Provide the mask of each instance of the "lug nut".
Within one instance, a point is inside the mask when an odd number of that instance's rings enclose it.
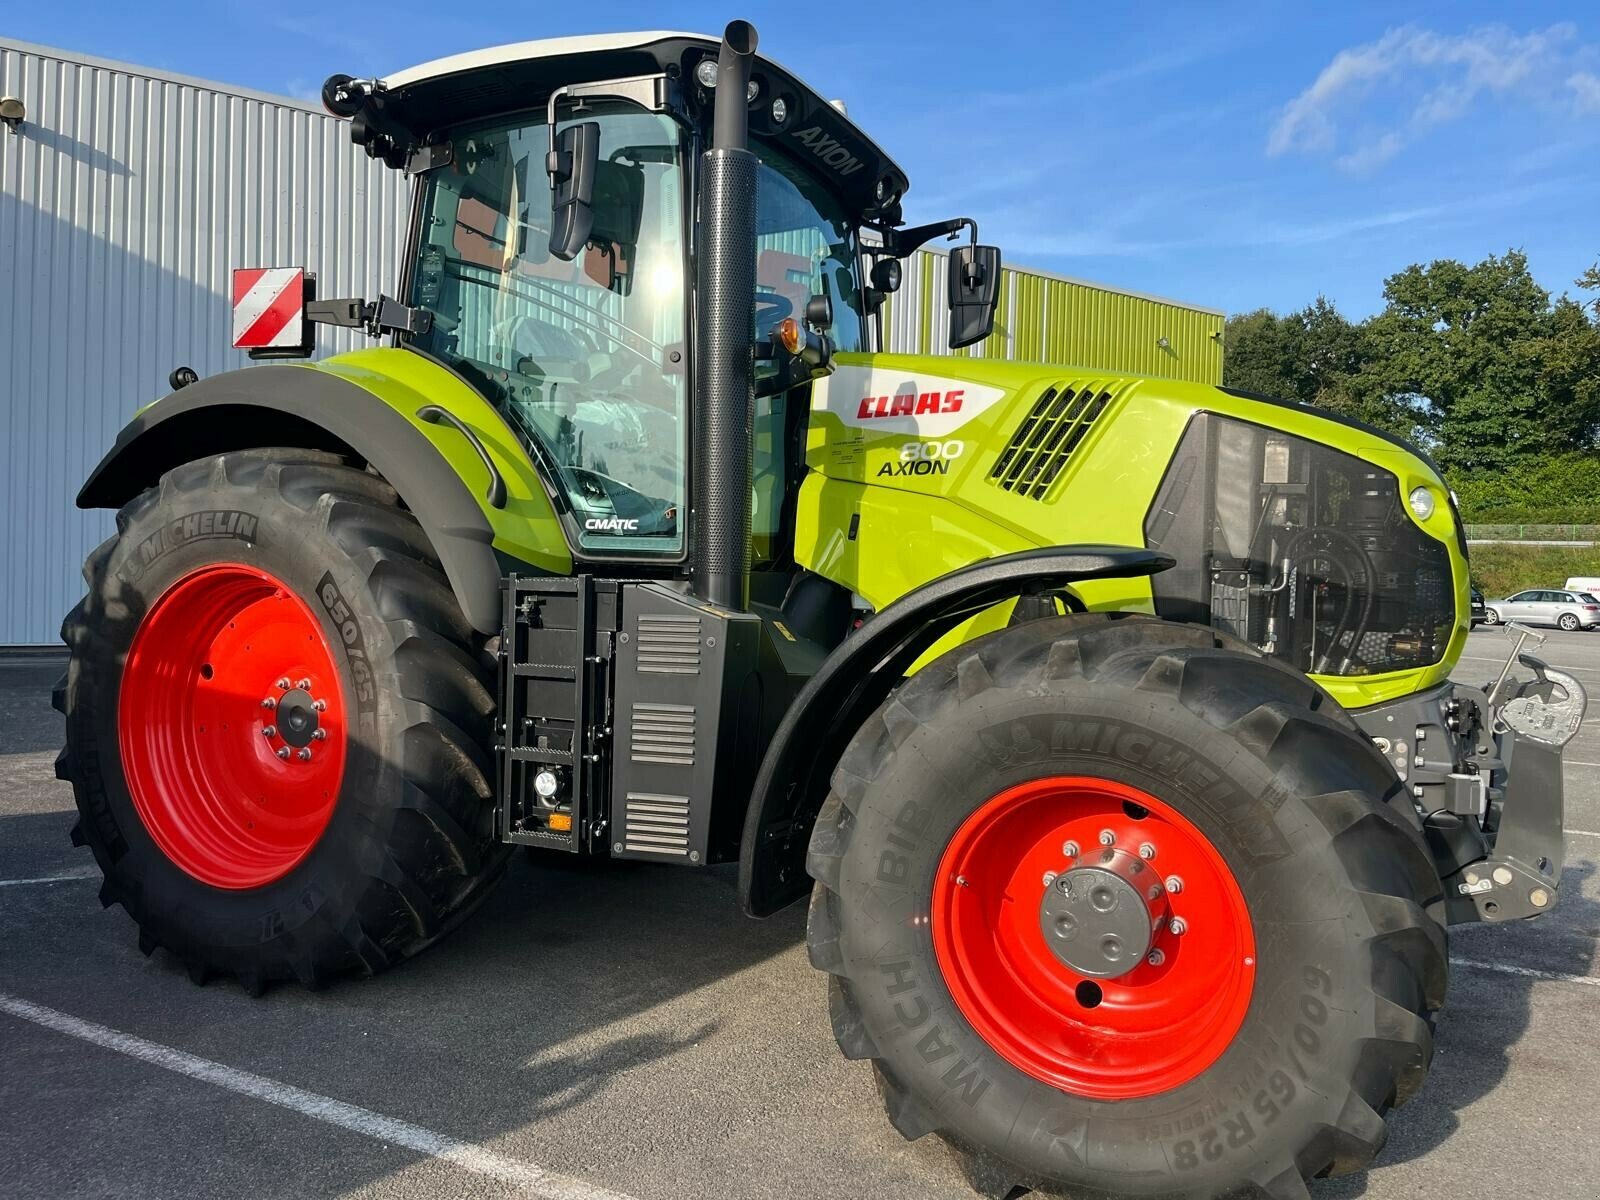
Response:
[[[274,709],[277,705],[277,701],[270,697],[266,697],[261,702],[261,707],[264,709]]]
[[[312,760],[312,750],[308,747],[302,747],[297,753],[298,760],[303,762]]]
[[[325,700],[318,699],[313,701],[312,707],[314,711],[320,712],[325,711],[327,705]]]
[[[319,728],[313,731],[312,736],[313,740],[321,741],[326,739],[327,733],[325,729]]]
[[[1116,840],[1114,832],[1108,828],[1100,832],[1099,837],[1099,843],[1104,847],[1110,847],[1114,845]]]
[[[265,738],[270,739],[277,737],[277,730],[275,726],[271,725],[267,725],[261,730]]]
[[[290,680],[286,677],[281,677],[276,681],[276,685],[280,690],[285,691],[289,690],[290,686]]]
[[[296,682],[296,687],[301,690],[309,690],[311,686],[311,682],[309,678],[302,678]]]
[[[1183,935],[1187,930],[1187,923],[1183,918],[1174,916],[1169,923],[1169,930],[1174,935]]]
[[[1146,842],[1139,845],[1139,857],[1145,861],[1153,860],[1156,856],[1156,848],[1153,844]]]
[[[284,747],[280,747],[276,752],[277,757],[281,760],[288,760],[290,753],[289,747]]]
[[[1054,871],[1047,871],[1043,873],[1042,881],[1044,886],[1049,887],[1057,877],[1058,873]]]
[[[1151,951],[1147,958],[1148,964],[1154,967],[1159,967],[1165,962],[1165,956],[1163,951],[1158,948]]]
[[[1182,892],[1184,887],[1183,879],[1176,875],[1171,875],[1166,878],[1165,883],[1166,891],[1170,894],[1178,894]]]
[[[1080,855],[1081,849],[1078,843],[1074,840],[1069,840],[1063,843],[1062,852],[1068,858],[1075,859]]]

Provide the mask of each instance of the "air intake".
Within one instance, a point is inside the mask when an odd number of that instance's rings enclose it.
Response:
[[[624,825],[621,842],[626,850],[636,853],[667,855],[680,857],[689,855],[690,839],[690,800],[683,796],[656,793],[630,792],[625,795]]]
[[[1049,387],[1043,392],[1020,424],[989,474],[989,480],[1003,489],[1031,499],[1043,499],[1092,425],[1112,399],[1110,394],[1090,386],[1075,388],[1063,385]]]
[[[698,616],[683,614],[651,614],[639,615],[637,622],[637,668],[640,672],[659,674],[698,674],[700,669],[700,620]]]
[[[692,705],[644,702],[633,703],[630,724],[630,757],[635,762],[648,762],[689,767],[694,766],[696,735],[696,708]]]

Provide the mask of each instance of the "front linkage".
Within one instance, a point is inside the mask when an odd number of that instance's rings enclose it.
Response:
[[[1359,710],[1352,714],[1388,758],[1426,818],[1425,830],[1445,885],[1450,923],[1499,922],[1538,916],[1554,905],[1564,863],[1562,748],[1577,732],[1587,705],[1586,691],[1576,678],[1521,650],[1530,639],[1542,643],[1544,635],[1514,624],[1517,640],[1498,676],[1479,687],[1452,682],[1393,702]],[[1517,679],[1511,672],[1518,665],[1532,673],[1532,679]]]

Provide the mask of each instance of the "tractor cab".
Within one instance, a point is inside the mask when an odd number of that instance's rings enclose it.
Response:
[[[429,318],[407,344],[457,372],[504,414],[563,494],[567,538],[580,558],[682,563],[688,550],[694,280],[700,156],[711,140],[719,42],[690,34],[644,33],[527,42],[431,62],[380,81],[329,80],[328,106],[353,118],[352,134],[367,150],[418,177],[417,218],[402,285],[406,302]],[[869,352],[882,291],[864,282],[864,255],[886,262],[907,184],[905,174],[842,111],[777,64],[756,58],[746,86],[747,146],[756,158],[755,285],[751,316],[755,362],[752,550],[758,563],[782,557],[788,542],[785,513],[801,463],[809,381],[829,370],[833,354]]]

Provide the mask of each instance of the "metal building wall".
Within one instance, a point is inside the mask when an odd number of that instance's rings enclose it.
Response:
[[[135,410],[166,392],[168,371],[184,363],[206,376],[245,364],[245,357],[229,349],[229,273],[234,266],[303,264],[318,272],[321,295],[372,295],[395,278],[405,225],[405,182],[350,145],[346,127],[310,104],[0,39],[0,93],[24,100],[28,118],[18,135],[0,131],[0,630],[0,644],[54,644],[61,618],[81,595],[80,563],[112,527],[109,513],[77,511],[72,501],[77,488]],[[328,354],[360,344],[353,330],[322,334],[318,351]]]
[[[1026,268],[1004,267],[994,331],[988,339],[955,353],[948,350],[948,310],[944,300],[948,255],[941,251],[922,250],[904,261],[901,288],[888,299],[883,310],[884,348],[893,352],[944,354],[1047,362],[1096,370],[1165,377],[1215,384],[1222,382],[1224,312],[1123,291]]]

